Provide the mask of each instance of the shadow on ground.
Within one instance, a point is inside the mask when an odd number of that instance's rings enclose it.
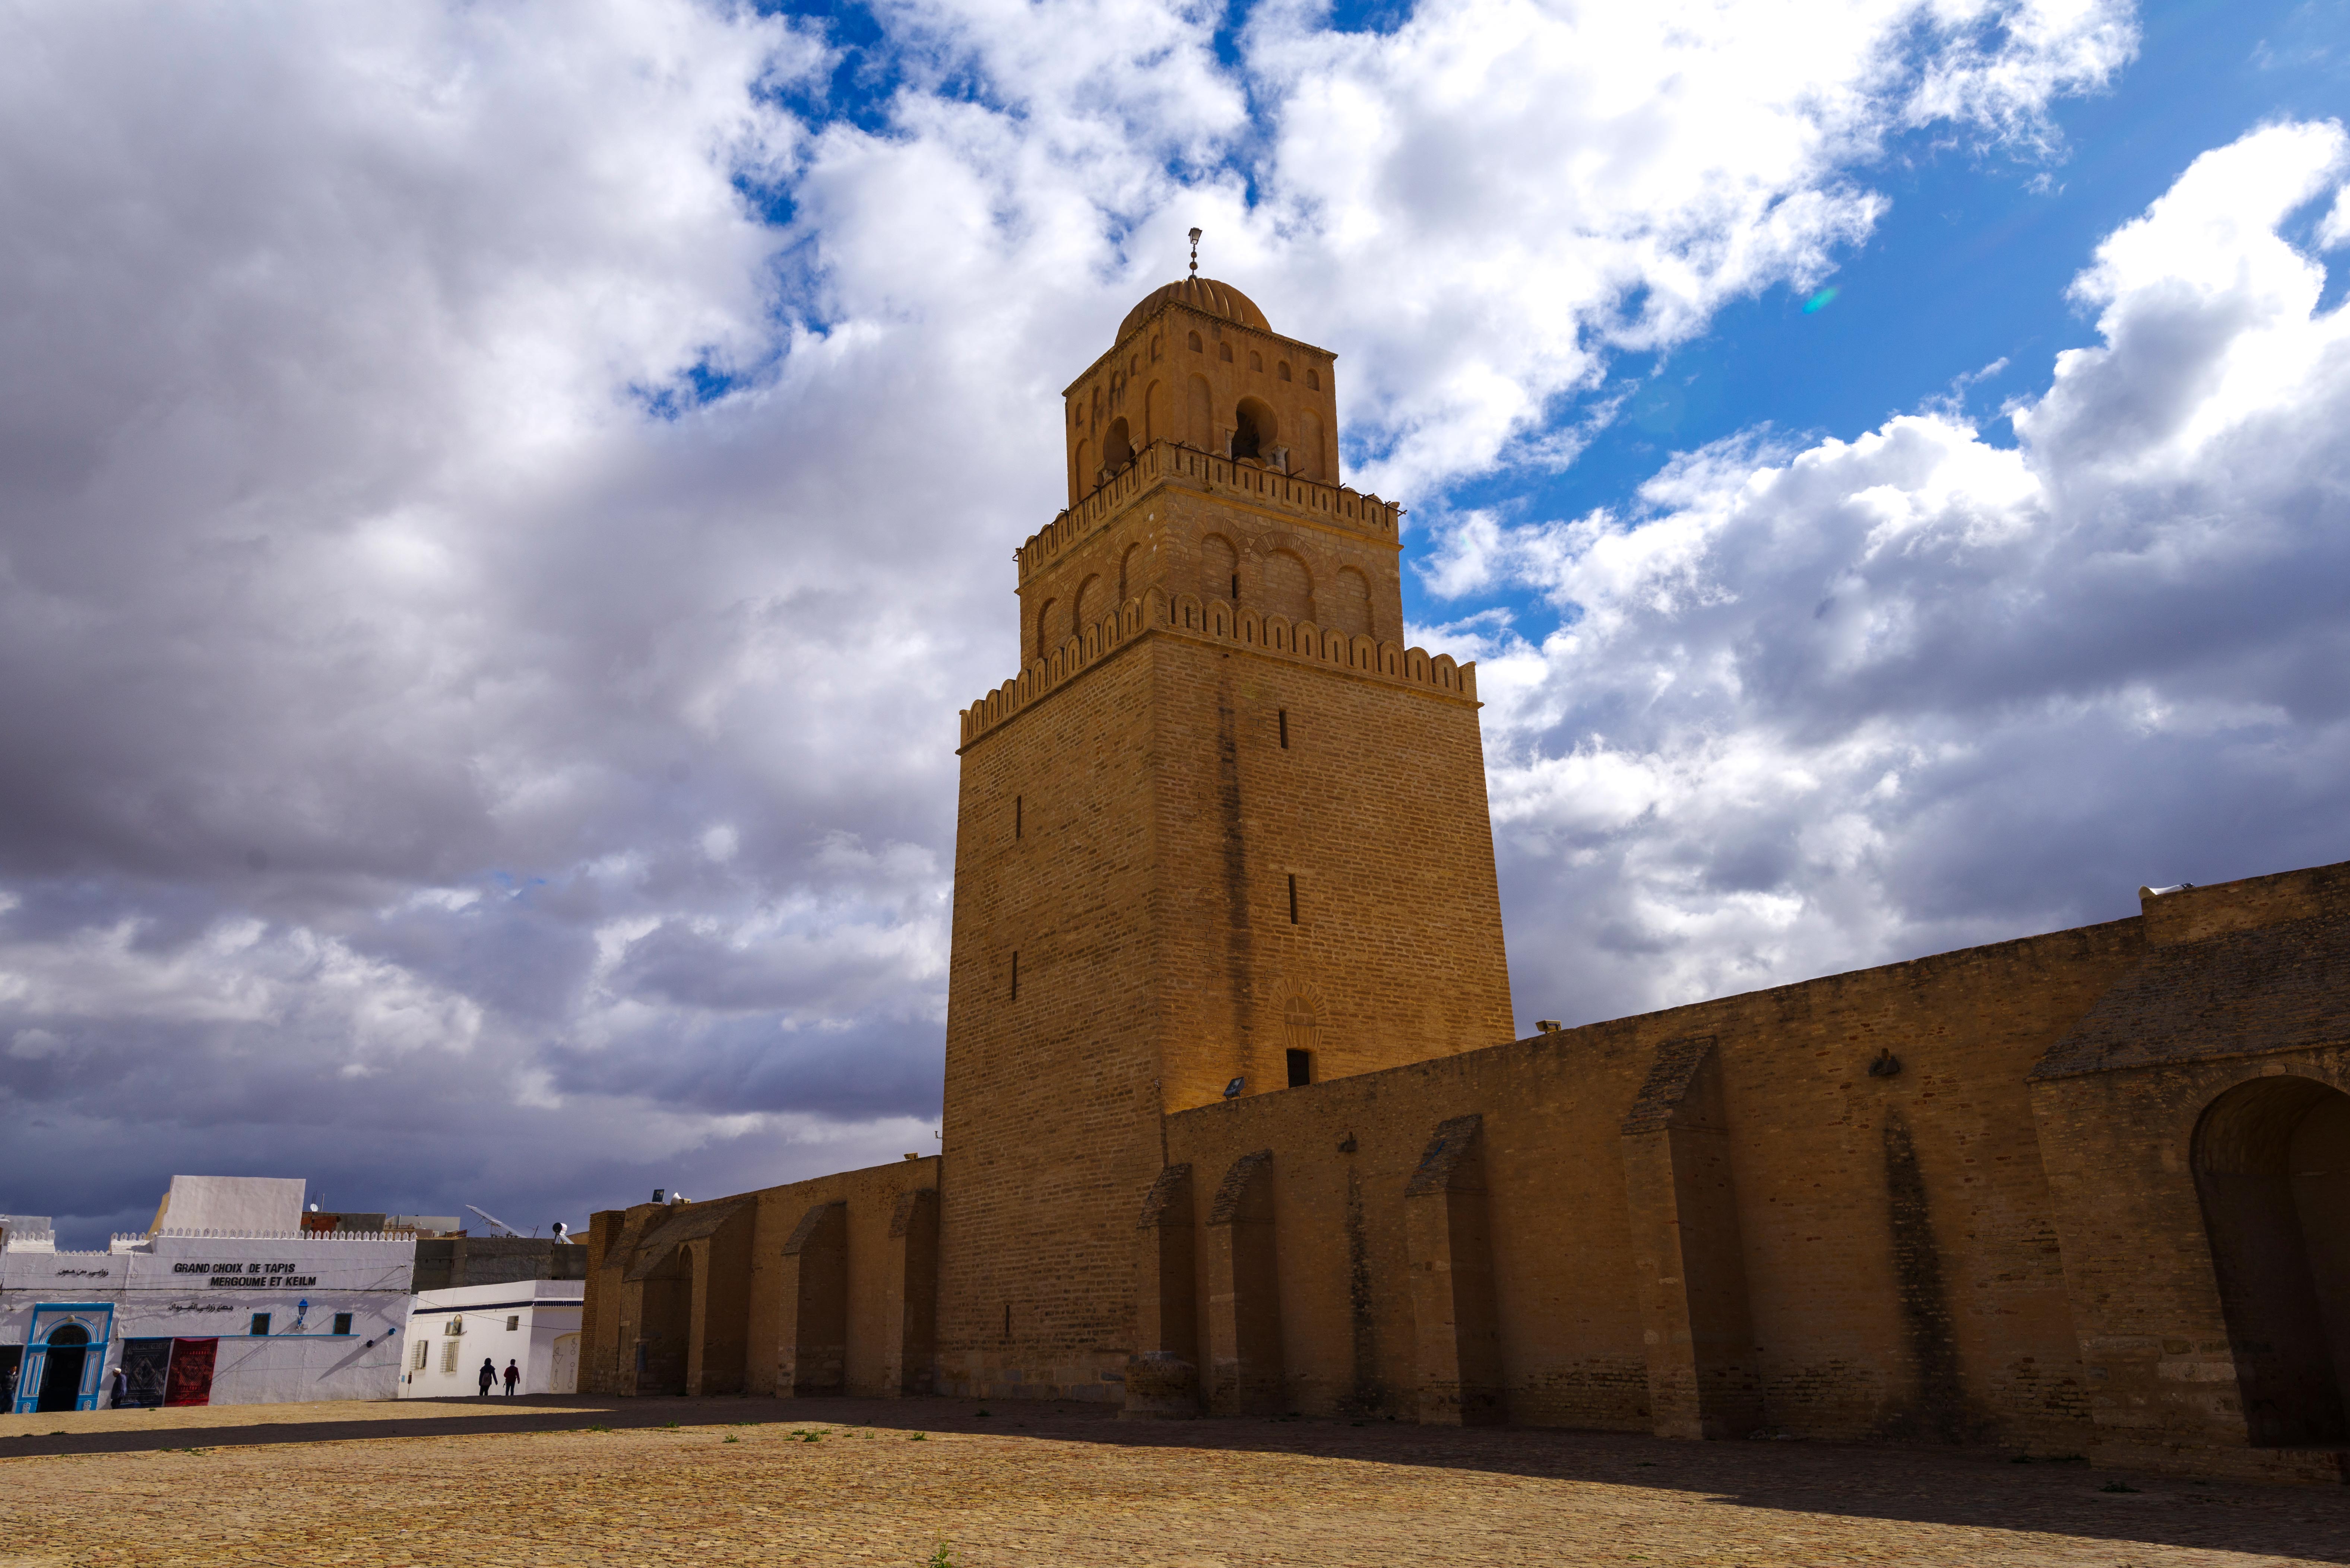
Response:
[[[0,1459],[421,1438],[760,1424],[1013,1436],[1111,1446],[1301,1455],[1337,1461],[1456,1469],[1527,1479],[1686,1492],[1690,1507],[1728,1505],[1822,1515],[2030,1532],[2350,1564],[2350,1490],[2129,1476],[2063,1462],[2016,1463],[2009,1453],[1939,1447],[1786,1442],[1678,1442],[1642,1435],[1522,1428],[1444,1429],[1389,1421],[1237,1418],[1132,1423],[1092,1405],[931,1398],[545,1398],[401,1402],[353,1406],[351,1418],[283,1421],[235,1424],[228,1410],[140,1412],[137,1428],[73,1428],[92,1417],[57,1416],[57,1430],[0,1438]]]

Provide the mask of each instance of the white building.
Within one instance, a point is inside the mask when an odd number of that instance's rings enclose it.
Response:
[[[477,1395],[479,1368],[486,1359],[499,1376],[495,1393],[504,1397],[503,1373],[511,1361],[522,1372],[517,1392],[569,1394],[577,1391],[584,1287],[582,1281],[526,1280],[509,1283],[477,1285],[419,1293],[407,1320],[407,1344],[399,1388],[400,1397],[443,1397]]]
[[[14,1395],[0,1407],[18,1413],[97,1407],[105,1401],[109,1369],[120,1365],[129,1376],[129,1404],[145,1406],[390,1397],[396,1393],[416,1250],[412,1235],[304,1232],[300,1180],[176,1177],[149,1234],[116,1236],[106,1252],[59,1252],[47,1223],[18,1216],[0,1222],[0,1386]]]

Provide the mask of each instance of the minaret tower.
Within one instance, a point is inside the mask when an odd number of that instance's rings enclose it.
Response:
[[[1128,1352],[1133,1225],[1161,1164],[1163,1116],[1500,1043],[1513,1038],[1472,668],[1402,645],[1397,506],[1339,484],[1333,354],[1279,334],[1244,295],[1195,273],[1191,276],[1156,290],[1127,315],[1113,344],[1064,394],[1069,506],[1017,551],[1020,672],[964,711],[946,1064],[939,1341],[941,1392],[1113,1398]]]

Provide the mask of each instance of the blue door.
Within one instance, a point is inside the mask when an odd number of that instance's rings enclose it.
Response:
[[[108,1303],[41,1303],[36,1307],[23,1359],[13,1411],[19,1414],[97,1408],[104,1379],[110,1337],[112,1306]]]

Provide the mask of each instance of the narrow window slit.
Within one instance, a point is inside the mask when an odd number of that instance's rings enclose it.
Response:
[[[1280,749],[1288,749],[1290,745],[1286,710],[1279,710],[1278,714],[1279,742]]]
[[[1294,874],[1288,877],[1287,881],[1288,886],[1289,922],[1294,925],[1299,923],[1298,909],[1297,878]],[[1016,983],[1016,966],[1015,968],[1015,985]]]

